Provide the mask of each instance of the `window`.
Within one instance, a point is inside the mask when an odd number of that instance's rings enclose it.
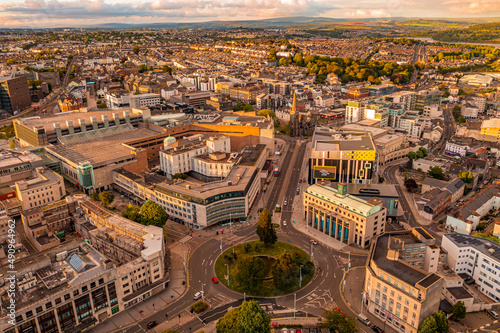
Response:
[[[411,252],[411,248],[407,248],[407,252]]]
[[[33,316],[33,312],[31,310],[27,312],[26,313],[26,318],[32,317]]]
[[[36,313],[39,313],[43,311],[43,310],[42,306],[40,306],[36,308]]]
[[[95,288],[96,286],[96,282],[91,282],[90,286],[91,288]]]
[[[83,286],[82,288],[82,292],[84,292],[88,291],[88,286]]]
[[[52,303],[51,302],[47,302],[49,303],[46,303],[45,307],[47,308],[45,309],[50,309],[52,307]]]
[[[74,289],[73,295],[75,296],[79,295],[79,291],[77,288],[75,291]]]
[[[65,301],[66,300],[70,299],[70,294],[66,294],[64,297]]]

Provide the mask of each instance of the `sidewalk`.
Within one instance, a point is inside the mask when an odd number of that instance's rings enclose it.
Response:
[[[344,244],[337,240],[318,230],[311,227],[307,226],[304,215],[303,196],[303,192],[305,192],[310,185],[306,181],[298,184],[300,191],[300,195],[296,195],[293,202],[292,220],[288,222],[292,224],[295,229],[331,248],[346,253],[366,255],[367,251],[358,247]],[[307,174],[308,170],[306,166],[308,159],[304,159],[301,169],[300,178],[307,178]],[[309,156],[311,148],[312,142],[308,142],[306,148],[305,156]]]
[[[97,333],[104,332],[116,332],[131,326],[135,325],[140,321],[161,310],[175,301],[182,296],[188,287],[187,282],[184,286],[182,281],[186,281],[183,265],[183,259],[184,251],[189,252],[188,245],[178,242],[170,247],[171,253],[171,260],[170,281],[168,287],[160,293],[135,305],[127,309],[122,311],[116,315],[107,319],[87,332]]]
[[[350,270],[345,276],[345,283],[344,292],[340,292],[344,301],[355,314],[361,313],[361,308],[362,296],[366,271],[365,267],[357,267]],[[366,315],[373,324],[383,329],[387,333],[398,333],[388,325],[384,325],[384,321],[367,311],[365,302],[362,313]],[[365,329],[365,333],[369,331],[364,324],[359,323],[359,327]]]

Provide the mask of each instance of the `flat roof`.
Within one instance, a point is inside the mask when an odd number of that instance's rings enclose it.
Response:
[[[107,136],[88,139],[80,141],[75,143],[54,145],[45,148],[48,152],[62,157],[76,164],[87,161],[91,163],[94,168],[101,165],[130,158],[132,147],[126,146],[125,143],[130,140],[139,139],[158,135],[158,132],[143,128],[134,128],[126,131]]]
[[[140,115],[141,108],[133,108],[135,109],[95,111],[89,112],[66,112],[62,114],[42,117],[21,118],[14,120],[20,123],[20,124],[29,128],[44,128],[46,132],[50,132],[54,130],[54,123],[59,124],[61,129],[67,129],[66,121],[72,121],[74,127],[79,127],[79,119],[85,119],[85,124],[90,126],[92,117],[96,117],[98,122],[102,122],[102,116],[106,115],[109,121],[113,120],[113,114],[118,113],[119,117],[123,119],[125,117],[123,112],[129,112],[129,116],[133,117]],[[133,111],[135,110],[140,112]]]
[[[457,301],[463,299],[473,298],[473,296],[462,286],[458,287],[452,287],[446,288],[450,293]]]
[[[347,124],[340,128],[343,130],[354,131],[358,131],[367,132],[371,133],[374,138],[374,139],[379,137],[388,133],[388,130],[384,128],[375,127],[367,126],[361,124],[353,123],[349,123],[351,124]],[[375,123],[379,121],[374,122]]]
[[[385,197],[392,197],[399,198],[399,195],[394,184],[363,184],[347,183],[347,193],[356,196],[362,196]],[[333,187],[338,185],[338,183],[332,183]],[[364,189],[370,190],[363,193]],[[375,192],[378,191],[378,193]]]
[[[397,278],[413,286],[417,286],[417,283],[425,279],[429,275],[425,272],[399,260],[390,260],[387,258],[387,254],[389,247],[389,243],[392,237],[398,237],[400,233],[401,235],[412,233],[408,231],[407,232],[393,233],[386,233],[378,237],[372,247],[371,254],[371,258],[379,268]]]

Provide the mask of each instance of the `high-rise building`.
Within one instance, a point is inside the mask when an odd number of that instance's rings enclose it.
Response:
[[[24,76],[13,78],[4,78],[0,79],[0,108],[12,114],[17,111],[19,111],[31,105],[31,99],[27,82],[27,78]]]

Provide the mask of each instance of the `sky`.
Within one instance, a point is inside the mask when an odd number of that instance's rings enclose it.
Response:
[[[347,1],[333,0],[0,0],[0,27],[38,28],[72,26],[84,26],[105,23],[201,22],[208,21],[251,20],[281,17],[302,16],[340,18],[388,18],[392,17],[447,18],[500,17],[500,0],[351,0]]]

